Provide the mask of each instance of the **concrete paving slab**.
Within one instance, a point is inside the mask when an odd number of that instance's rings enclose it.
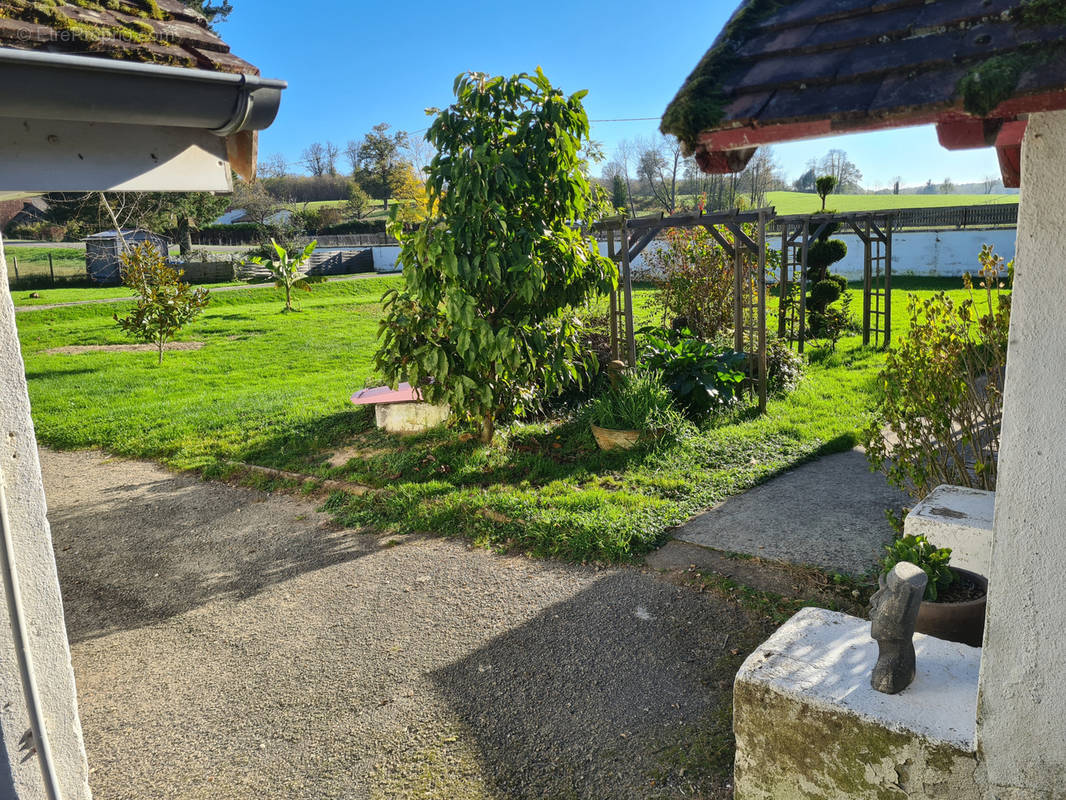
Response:
[[[821,458],[801,466],[691,519],[674,532],[674,538],[706,547],[792,563],[810,565],[857,576],[871,569],[883,553],[883,547],[893,538],[893,531],[885,517],[885,509],[898,510],[911,503],[908,496],[890,486],[882,474],[870,472],[864,452],[857,449]]]

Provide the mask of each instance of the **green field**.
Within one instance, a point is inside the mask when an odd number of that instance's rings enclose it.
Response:
[[[915,195],[867,194],[860,195],[834,194],[827,199],[827,209],[842,212],[904,208],[920,208],[1017,203],[1020,197],[1016,194],[992,195],[983,194],[965,195],[959,194]],[[822,202],[816,194],[787,191],[767,192],[767,204],[774,206],[778,215],[796,214],[820,211]]]
[[[620,560],[653,548],[669,525],[816,455],[853,447],[874,401],[882,354],[862,347],[858,336],[843,339],[836,353],[813,349],[806,379],[794,394],[771,400],[765,417],[738,408],[670,447],[610,454],[598,452],[586,427],[575,422],[553,420],[505,426],[491,447],[469,440],[462,426],[400,441],[376,431],[369,411],[350,406],[349,394],[375,380],[372,364],[382,292],[403,278],[389,277],[322,285],[301,298],[302,313],[283,315],[281,293],[271,288],[215,294],[206,313],[180,336],[204,343],[202,350],[169,352],[160,368],[153,353],[120,351],[62,355],[45,352],[64,345],[127,343],[112,319],[115,306],[97,305],[23,313],[17,317],[39,441],[56,448],[99,447],[117,454],[156,459],[177,468],[202,469],[207,475],[225,475],[232,460],[369,485],[377,491],[361,497],[336,494],[327,505],[339,522],[395,531],[431,531],[497,546],[574,559]],[[900,278],[900,289],[958,287],[957,281]],[[639,289],[635,305],[642,321],[655,321],[648,289]],[[332,467],[326,459],[344,447],[355,447],[348,463]],[[905,299],[900,291],[893,305],[897,331],[905,324]]]

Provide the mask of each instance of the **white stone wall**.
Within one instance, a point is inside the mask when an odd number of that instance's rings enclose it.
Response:
[[[987,230],[965,230],[902,232],[893,235],[893,275],[945,276],[961,276],[966,272],[975,273],[979,268],[977,257],[984,243],[993,244],[997,253],[1007,261],[1014,259],[1016,231],[1012,229],[991,229]],[[832,271],[856,281],[863,278],[864,244],[853,234],[840,233],[834,236],[847,243],[848,251],[846,258],[832,267]],[[632,262],[631,267],[636,277],[647,268],[643,253]],[[780,234],[770,234],[768,240],[776,249],[780,249]],[[645,254],[663,246],[662,240],[655,240],[645,249]],[[600,242],[600,252],[606,255],[606,242]]]
[[[1062,484],[1066,469],[1066,401],[1064,397],[1066,348],[1066,111],[1031,115],[1023,146],[1022,184],[1013,303],[994,526],[993,548],[978,717],[978,739],[987,785],[987,800],[1063,798],[1066,794],[1066,635],[1062,630],[1066,612],[1066,490]]]
[[[56,767],[65,800],[87,800],[90,796],[84,747],[77,710],[74,677],[71,663],[37,450],[12,302],[6,280],[0,280],[0,470],[8,502],[31,651]],[[10,773],[0,768],[0,797],[16,797],[27,800],[46,797],[38,760],[19,750],[19,741],[29,727],[22,685],[20,680],[6,603],[0,603],[0,733]],[[7,274],[2,245],[0,240],[0,274]]]

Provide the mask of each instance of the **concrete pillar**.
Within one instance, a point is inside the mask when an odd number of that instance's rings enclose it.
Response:
[[[0,266],[4,276],[0,283],[0,472],[7,497],[31,652],[53,757],[64,800],[89,800],[88,772],[76,700],[76,692],[50,531],[21,353],[15,325],[13,306],[7,283],[7,266],[0,240]],[[6,603],[0,605],[0,798],[16,797],[29,800],[46,797],[38,759],[20,748],[20,740],[30,728]]]
[[[989,800],[1034,800],[1066,797],[1066,635],[1062,626],[1066,616],[1066,487],[1062,484],[1066,471],[1066,307],[1066,111],[1032,114],[1022,148],[1022,183],[1013,302],[994,525],[993,548],[978,711],[978,748]]]

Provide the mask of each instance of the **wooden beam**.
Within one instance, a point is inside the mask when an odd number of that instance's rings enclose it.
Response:
[[[949,150],[957,150],[983,148],[993,146],[1003,124],[1004,119],[964,118],[952,120],[941,120],[936,125],[938,139],[941,145]]]
[[[758,245],[744,232],[740,225],[733,223],[726,223],[726,227],[733,233],[737,242],[742,243],[750,249],[754,253],[758,253],[760,249]]]

